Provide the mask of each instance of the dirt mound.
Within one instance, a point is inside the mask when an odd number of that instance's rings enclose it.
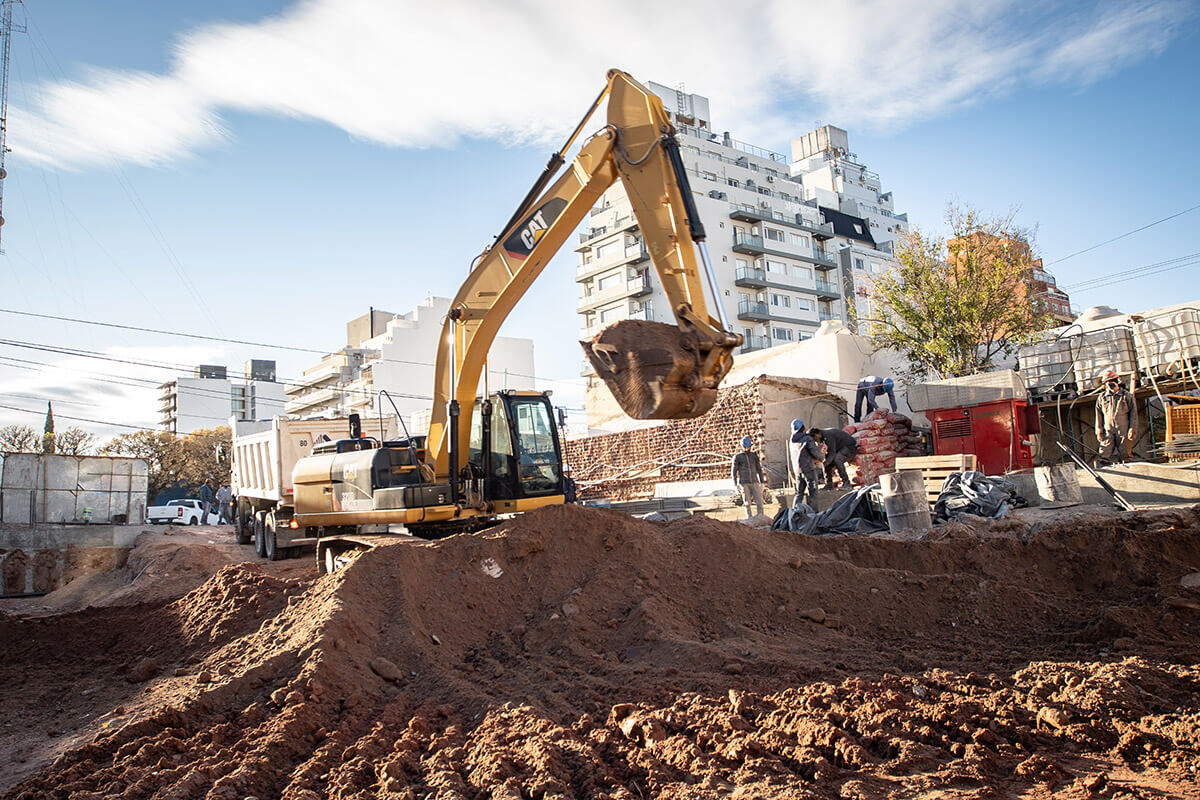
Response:
[[[56,759],[19,783],[0,770],[9,797],[497,797],[718,797],[735,791],[763,797],[908,797],[949,786],[954,797],[1141,792],[1160,787],[1195,796],[1200,696],[1197,595],[1179,580],[1200,568],[1200,511],[1145,513],[1062,521],[1037,529],[1012,521],[980,531],[957,525],[937,541],[905,542],[878,537],[804,537],[693,518],[665,525],[598,510],[559,506],[532,513],[478,535],[381,547],[304,588],[244,566],[223,570],[190,595],[151,614],[128,642],[115,641],[123,682],[150,657],[162,671],[147,681],[138,706],[107,727],[76,718],[80,739],[59,745]],[[95,631],[95,614],[132,614],[132,609],[94,609],[39,622],[48,635],[59,628]],[[0,651],[0,678],[18,675],[40,646],[30,642],[15,665]],[[0,643],[29,634],[34,621],[0,621]],[[106,640],[76,635],[73,650],[89,654]]]

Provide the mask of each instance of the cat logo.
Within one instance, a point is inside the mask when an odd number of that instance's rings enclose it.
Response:
[[[531,214],[520,224],[515,232],[503,242],[503,248],[511,256],[522,259],[526,258],[552,224],[562,212],[566,205],[566,200],[558,197],[550,200]]]

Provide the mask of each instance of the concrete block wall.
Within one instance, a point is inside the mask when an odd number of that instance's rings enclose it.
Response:
[[[774,488],[786,484],[786,453],[791,419],[802,418],[810,425],[827,426],[837,424],[843,401],[828,394],[823,381],[760,376],[739,385],[720,390],[717,401],[707,414],[694,419],[670,420],[651,427],[566,441],[565,457],[584,498],[606,497],[618,501],[652,498],[657,483],[729,479],[731,458],[739,450],[742,436],[750,436],[768,471],[768,484]]]

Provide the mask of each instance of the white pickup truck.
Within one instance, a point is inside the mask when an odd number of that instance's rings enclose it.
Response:
[[[198,525],[203,524],[216,525],[219,521],[219,515],[212,512],[204,513],[202,502],[197,499],[180,499],[169,501],[166,505],[148,507],[146,513],[147,520],[152,524],[164,523],[182,525]]]

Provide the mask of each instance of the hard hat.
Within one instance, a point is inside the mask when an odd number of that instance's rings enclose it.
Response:
[[[793,419],[791,423],[791,427],[793,432],[795,432],[803,430],[805,426],[803,421],[799,419]]]
[[[751,437],[746,436],[741,440],[741,444],[743,448],[750,448],[753,443]]]
[[[894,382],[892,378],[884,378],[883,385],[886,388],[890,388],[894,386]]]
[[[1103,375],[1104,382],[1115,380],[1119,380],[1119,376],[1117,372],[1113,369],[1107,369]]]

